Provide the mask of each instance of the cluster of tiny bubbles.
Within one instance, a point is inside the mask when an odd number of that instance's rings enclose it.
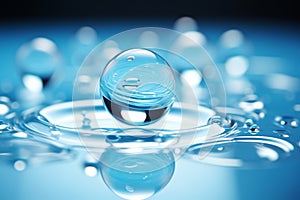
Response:
[[[100,92],[102,97],[103,103],[109,112],[118,120],[127,124],[136,125],[147,125],[157,121],[169,111],[175,99],[175,78],[172,69],[167,62],[161,56],[154,52],[147,49],[128,49],[115,56],[106,66],[103,71],[100,81]]]
[[[61,56],[57,46],[53,41],[47,38],[42,37],[38,37],[24,44],[18,49],[16,57],[17,64],[21,77],[23,83],[26,89],[32,92],[41,92],[50,82],[54,75],[57,71],[61,64]]]
[[[297,118],[290,116],[276,116],[274,119],[275,126],[276,125],[280,127],[286,127],[297,128],[299,125],[299,120]]]
[[[172,177],[175,169],[175,163],[173,155],[171,152],[164,151],[144,152],[128,153],[116,150],[117,149],[108,149],[102,154],[101,158],[100,171],[104,181],[109,188],[117,195],[125,199],[146,199],[152,196],[164,188],[168,184]]]

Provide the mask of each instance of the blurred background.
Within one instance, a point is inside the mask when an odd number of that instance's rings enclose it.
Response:
[[[72,100],[73,83],[78,69],[85,58],[96,45],[113,35],[132,28],[152,26],[174,29],[183,32],[200,44],[204,46],[218,66],[224,80],[228,97],[228,105],[245,111],[260,111],[256,113],[261,117],[258,130],[258,135],[265,135],[286,140],[293,145],[294,149],[291,155],[287,155],[278,147],[271,148],[271,154],[275,152],[275,167],[267,168],[243,169],[212,165],[183,159],[179,161],[173,178],[166,188],[151,199],[243,199],[278,199],[297,199],[300,194],[298,187],[299,179],[297,175],[300,165],[299,155],[300,139],[299,135],[300,103],[300,72],[299,68],[300,58],[300,25],[299,8],[293,0],[278,1],[266,0],[176,0],[170,1],[154,0],[150,1],[132,0],[116,1],[86,0],[82,1],[48,0],[7,1],[0,2],[0,106],[0,137],[7,130],[6,119],[12,120],[11,110],[16,110],[22,106],[29,107],[38,105],[46,99],[39,99],[51,96],[49,103]],[[5,160],[0,163],[0,199],[79,199],[120,199],[107,188],[96,169],[95,173],[86,172],[86,163],[81,159],[30,167],[14,160]],[[30,61],[24,65],[26,58],[19,56],[25,50],[27,54],[41,52],[45,54],[44,67],[34,69],[35,62]],[[36,75],[39,79],[24,79],[24,72]],[[270,161],[267,153],[256,161]],[[194,80],[197,87],[201,81],[201,77]],[[6,156],[5,151],[0,149],[0,156]],[[239,152],[244,146],[239,146],[234,153]],[[248,94],[252,95],[250,99],[245,98]],[[49,64],[48,59],[56,61]],[[34,60],[40,58],[34,54]],[[246,159],[249,152],[245,150]],[[47,77],[52,80],[48,83]],[[246,135],[252,135],[246,131]]]

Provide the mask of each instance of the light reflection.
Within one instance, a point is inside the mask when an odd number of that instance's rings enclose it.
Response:
[[[260,145],[256,145],[257,153],[261,158],[265,158],[272,162],[278,160],[279,156],[277,152],[274,150],[270,148]]]
[[[155,32],[151,31],[146,31],[142,33],[139,38],[139,42],[141,46],[157,46],[159,42],[159,37]]]
[[[26,169],[27,165],[25,161],[21,160],[17,160],[16,162],[15,160],[13,167],[14,165],[15,170],[20,171],[24,171]]]
[[[199,73],[195,70],[186,70],[182,72],[182,74],[181,78],[188,83],[191,87],[195,87],[199,86],[200,82],[201,84],[202,78]]]
[[[29,91],[38,93],[42,91],[43,89],[43,84],[42,80],[38,76],[30,75],[24,75],[23,77],[23,81],[24,85]]]
[[[83,26],[85,27],[81,27],[76,33],[76,37],[79,41],[81,43],[87,45],[94,44],[97,40],[97,34],[96,30],[89,26]]]

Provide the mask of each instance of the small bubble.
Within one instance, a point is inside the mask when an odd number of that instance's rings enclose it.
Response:
[[[257,124],[253,124],[253,125],[249,127],[248,132],[249,133],[253,135],[258,134],[260,132],[260,128]]]
[[[25,161],[23,160],[17,160],[13,163],[15,164],[13,165],[15,170],[20,171],[22,171],[26,169],[27,165]]]
[[[222,146],[220,146],[216,148],[218,150],[216,151],[220,151],[219,152],[224,150],[224,147]]]
[[[293,108],[296,112],[300,112],[300,104],[295,104],[293,107]]]
[[[96,163],[90,163],[88,162],[84,164],[84,172],[86,176],[91,177],[96,177],[98,175],[99,169],[98,164]]]
[[[244,123],[245,126],[247,127],[251,127],[254,123],[252,119],[246,119]]]
[[[136,58],[133,56],[128,56],[127,58],[127,62],[128,60],[129,62],[134,60]]]
[[[279,127],[285,126],[289,127],[296,128],[299,126],[299,120],[293,117],[289,116],[276,116],[274,120],[276,125],[281,126]]]

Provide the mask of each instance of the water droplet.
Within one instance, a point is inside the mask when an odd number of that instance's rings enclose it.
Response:
[[[84,165],[84,174],[85,172],[86,176],[91,177],[96,177],[98,175],[99,169],[98,165],[99,164],[95,163],[86,162]]]
[[[130,49],[120,53],[108,63],[103,72],[100,81],[100,90],[104,104],[108,111],[117,119],[122,122],[132,125],[147,125],[157,121],[168,112],[174,101],[175,97],[175,78],[174,73],[166,61],[159,55],[147,49]],[[142,120],[134,120],[136,113],[140,115]],[[114,74],[118,74],[118,76],[114,76]]]
[[[274,120],[276,125],[281,127],[285,126],[289,127],[296,128],[299,126],[299,120],[293,117],[289,116],[276,116]]]
[[[252,119],[246,119],[244,123],[245,127],[251,127],[254,123]]]
[[[146,154],[138,153],[122,153],[115,151],[111,150],[107,150],[101,157],[101,162],[102,162],[100,170],[104,181],[109,188],[116,194],[122,198],[127,199],[146,199],[152,196],[166,186],[171,179],[173,175],[175,167],[174,156],[170,153],[166,154],[162,152],[154,153],[144,153]]]
[[[36,92],[41,92],[44,87],[47,86],[50,81],[53,77],[55,73],[58,69],[60,65],[61,61],[60,53],[55,43],[49,39],[41,37],[38,37],[29,42],[22,45],[18,50],[16,60],[17,58],[17,63],[21,73],[22,80],[24,85],[29,91]]]
[[[253,124],[253,125],[249,127],[248,132],[249,133],[253,135],[255,135],[259,133],[260,132],[260,128],[257,124]]]
[[[239,107],[245,111],[246,112],[252,112],[256,110],[262,110],[264,107],[264,103],[258,99],[259,98],[255,95],[249,95],[244,98],[243,98],[241,102],[239,102]]]
[[[16,160],[13,165],[15,169],[15,170],[20,171],[24,171],[26,169],[27,165],[25,161],[23,160]]]
[[[293,108],[296,112],[300,112],[300,104],[295,104],[293,107]]]

